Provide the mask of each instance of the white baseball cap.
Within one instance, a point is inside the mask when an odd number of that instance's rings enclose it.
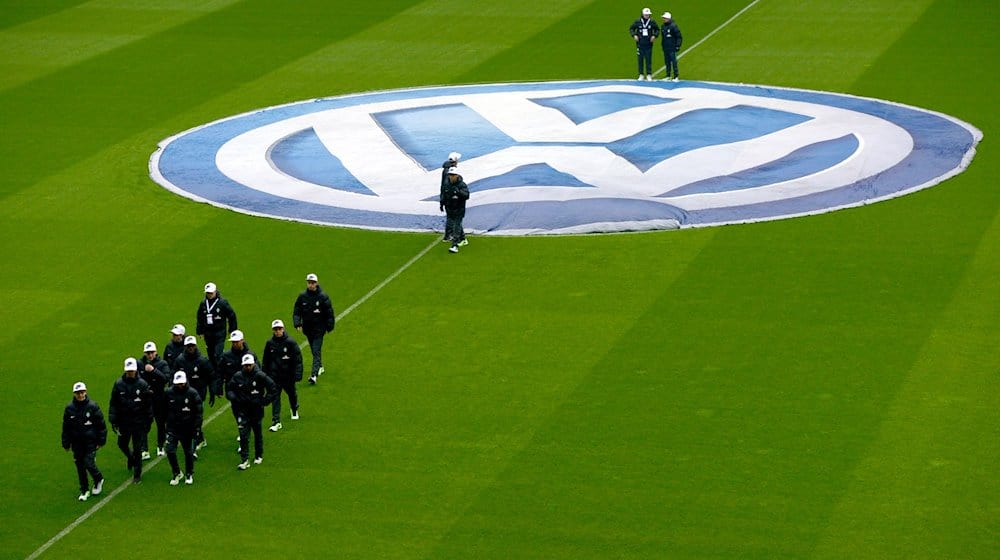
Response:
[[[307,273],[306,279],[307,281],[318,282],[318,278],[316,274],[312,273],[308,274]]]
[[[177,324],[172,327],[170,332],[175,335],[182,335],[182,336],[186,334],[186,327],[182,324]]]
[[[244,340],[244,334],[239,330],[234,330],[231,334],[229,340],[233,342],[237,341],[241,341]]]
[[[187,384],[187,379],[186,375],[184,371],[177,371],[174,375],[173,380],[173,384]]]
[[[271,328],[273,329],[280,328],[284,328],[284,325],[281,319],[275,319],[272,323]]]
[[[86,391],[87,389],[86,385],[82,382],[76,382],[73,386],[73,392]]]
[[[663,19],[672,19],[672,16],[670,12],[664,12],[662,16]]]
[[[450,167],[447,172],[449,174],[458,174],[457,168],[453,166],[454,167]]]
[[[144,344],[143,348],[143,352],[156,352],[157,350],[156,345],[153,341],[149,341]]]
[[[184,345],[197,345],[197,338],[194,336],[187,336],[184,340]]]
[[[252,354],[246,353],[248,354],[244,354],[241,360],[241,365],[253,365],[255,362],[254,357]]]
[[[449,160],[458,162],[457,161],[461,159],[461,154],[457,152],[451,152],[448,157]]]
[[[642,15],[651,15],[652,11],[648,8],[643,8],[642,13]]]
[[[137,371],[137,362],[135,358],[129,357],[124,360],[124,371]]]
[[[211,282],[210,282],[206,284],[204,289],[205,293],[214,293],[218,290],[215,284]]]

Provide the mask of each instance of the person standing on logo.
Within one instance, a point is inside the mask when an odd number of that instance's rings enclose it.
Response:
[[[443,195],[448,223],[446,229],[452,232],[452,244],[448,251],[455,254],[459,251],[458,247],[468,245],[464,231],[463,222],[466,210],[466,203],[470,196],[468,187],[455,167],[450,167],[448,171],[448,177],[443,190]]]
[[[263,436],[262,421],[266,406],[272,402],[277,393],[277,387],[272,379],[263,373],[257,366],[253,355],[247,354],[242,357],[241,370],[234,375],[227,387],[227,397],[236,413],[237,425],[239,431],[241,463],[236,467],[240,470],[249,469],[249,432],[254,432],[255,464],[261,464],[263,459]]]
[[[318,283],[318,278],[316,274],[311,273],[306,276],[307,287],[297,298],[293,308],[293,326],[305,335],[310,346],[312,357],[311,375],[308,380],[311,385],[316,383],[325,370],[322,359],[322,348],[325,334],[334,331],[336,321],[335,314],[330,298]]]
[[[206,345],[206,353],[213,367],[217,370],[219,360],[223,352],[224,343],[229,333],[238,329],[236,314],[228,301],[222,297],[214,283],[210,282],[205,285],[205,298],[198,308],[196,316],[196,334],[203,337]]]
[[[458,162],[462,155],[457,152],[451,152],[446,160],[442,165],[441,186],[439,200],[439,211],[445,211],[445,189],[447,182],[448,174],[448,170],[453,167],[457,168]],[[442,242],[451,242],[454,233],[449,230],[449,223],[446,218],[445,231]]]
[[[180,470],[177,455],[178,443],[183,448],[185,457],[185,484],[193,484],[194,448],[196,437],[201,431],[203,416],[203,408],[202,401],[195,389],[188,386],[185,371],[179,371],[174,374],[172,387],[166,391],[167,426],[166,455],[171,466],[173,475],[169,485],[177,486],[184,477]]]
[[[153,418],[157,428],[157,456],[165,455],[163,448],[166,436],[165,422],[166,418],[166,411],[164,403],[163,394],[171,379],[170,365],[158,355],[155,342],[149,341],[144,344],[143,351],[143,357],[138,361],[140,375],[149,385],[152,391]],[[148,439],[144,437],[141,458],[146,461],[151,458],[148,448]]]
[[[279,319],[275,319],[272,323],[273,337],[266,342],[263,354],[263,371],[274,380],[277,386],[277,392],[272,407],[272,424],[269,431],[276,432],[282,428],[281,417],[281,397],[282,391],[287,392],[292,420],[299,420],[299,407],[296,388],[296,383],[302,379],[303,371],[303,358],[297,342],[286,334],[283,322]]]
[[[655,40],[659,34],[659,28],[651,19],[651,10],[648,8],[643,8],[641,17],[633,22],[629,29],[630,34],[636,42],[637,48],[638,71],[639,73],[638,80],[652,80],[652,51]]]
[[[73,385],[74,398],[65,406],[62,427],[62,447],[67,451],[72,450],[79,480],[80,491],[79,500],[84,502],[92,495],[99,495],[103,489],[104,476],[96,465],[96,453],[99,448],[105,445],[107,437],[107,429],[104,417],[99,406],[87,397],[87,386],[82,382],[78,382]],[[92,493],[89,484],[88,473],[93,478],[94,484]]]
[[[676,82],[679,80],[678,53],[682,45],[683,40],[681,32],[675,21],[673,21],[671,12],[665,12],[662,16],[663,22],[660,32],[661,40],[661,46],[664,56],[666,74],[663,80],[671,80],[671,74],[673,75],[672,81]]]
[[[142,467],[141,452],[153,419],[152,390],[147,382],[138,375],[137,361],[130,356],[124,362],[124,373],[114,384],[111,394],[108,417],[110,423],[117,436],[118,447],[127,458],[127,468],[133,471],[133,483],[141,483]]]

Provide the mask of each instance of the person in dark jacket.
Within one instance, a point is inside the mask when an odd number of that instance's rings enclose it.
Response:
[[[177,486],[183,477],[187,485],[193,484],[196,435],[201,432],[203,417],[203,408],[202,401],[197,391],[188,385],[185,371],[179,371],[174,374],[172,387],[165,392],[167,415],[167,428],[166,453],[173,475],[169,484]],[[178,443],[183,448],[185,457],[185,479],[180,470],[177,455]]]
[[[142,467],[141,452],[153,419],[152,401],[153,397],[152,390],[147,382],[138,375],[137,361],[130,356],[124,363],[124,373],[114,384],[110,398],[108,419],[117,437],[117,445],[127,459],[127,468],[133,471],[133,483],[141,483]]]
[[[439,201],[439,211],[445,211],[445,187],[447,182],[448,170],[453,167],[457,168],[458,162],[462,155],[457,152],[451,152],[446,160],[442,165],[442,170],[440,190]],[[449,229],[450,223],[446,218],[444,237],[442,239],[443,242],[451,242],[454,233]]]
[[[651,10],[648,8],[643,8],[641,17],[633,22],[630,26],[629,31],[637,46],[638,73],[639,72],[638,80],[652,80],[652,51],[655,40],[659,34],[659,28],[651,18]]]
[[[660,31],[661,41],[661,46],[664,56],[666,74],[663,80],[671,80],[675,82],[679,81],[678,53],[682,45],[683,39],[680,29],[674,21],[670,12],[666,12],[662,15],[663,21]]]
[[[175,364],[175,360],[184,350],[184,340],[186,333],[186,329],[183,324],[176,324],[170,329],[171,339],[165,346],[163,352],[163,359],[169,364],[171,373],[177,371]]]
[[[325,334],[334,331],[336,321],[335,312],[329,297],[319,284],[317,274],[310,273],[306,277],[307,287],[297,298],[293,308],[293,326],[305,335],[309,343],[312,356],[311,376],[308,381],[314,385],[325,370],[322,358],[322,350]]]
[[[296,387],[296,383],[302,379],[303,373],[303,358],[297,342],[286,334],[283,322],[279,319],[275,319],[272,323],[273,337],[266,342],[263,354],[263,372],[274,380],[278,388],[272,407],[272,424],[269,431],[276,432],[282,428],[281,417],[281,395],[282,391],[286,392],[291,410],[291,418],[296,421],[299,417],[299,407]]]
[[[228,394],[228,385],[233,377],[240,371],[243,357],[249,355],[254,358],[254,362],[258,363],[257,357],[251,350],[241,330],[234,330],[230,335],[231,348],[222,355],[219,361],[213,381],[213,393],[220,396]],[[235,419],[239,420],[237,407],[233,404],[231,411]]]
[[[143,355],[139,360],[139,374],[149,385],[152,391],[153,417],[157,430],[156,438],[157,446],[157,456],[165,456],[163,448],[166,436],[166,430],[165,426],[166,412],[163,394],[168,385],[172,375],[169,364],[158,355],[155,342],[149,341],[144,344]],[[144,461],[151,458],[148,446],[148,438],[144,438],[141,456]]]
[[[205,298],[199,305],[196,315],[196,334],[203,337],[206,345],[206,354],[213,366],[218,370],[218,362],[223,352],[223,347],[228,333],[238,329],[237,318],[236,314],[229,302],[222,297],[214,283],[209,282],[205,286]]]
[[[255,453],[254,464],[261,464],[263,459],[263,436],[262,421],[266,406],[272,403],[277,393],[277,387],[273,380],[260,370],[253,355],[245,354],[241,361],[241,370],[234,375],[227,385],[227,397],[236,413],[240,442],[241,463],[237,466],[239,470],[249,469],[249,433],[253,431]]]
[[[73,387],[74,398],[65,406],[62,427],[62,447],[67,451],[72,450],[77,470],[80,488],[79,501],[85,501],[92,495],[99,495],[103,489],[104,476],[96,465],[96,451],[105,445],[107,437],[107,428],[103,414],[98,404],[88,398],[86,385],[82,382],[76,382]],[[88,473],[93,479],[94,484],[92,492],[89,484]]]
[[[463,222],[466,210],[466,203],[470,196],[468,188],[461,175],[459,175],[456,168],[452,167],[448,171],[448,178],[444,187],[442,195],[447,213],[447,218],[453,237],[449,252],[456,253],[460,250],[457,248],[468,244],[464,231]]]
[[[207,357],[201,355],[197,345],[197,339],[193,336],[187,336],[184,341],[185,349],[183,353],[179,355],[175,361],[176,370],[185,372],[189,386],[198,392],[199,396],[204,404],[207,397],[210,406],[214,406],[216,393],[210,393],[209,389],[213,382],[214,369]],[[196,450],[207,445],[203,431],[199,430],[196,439]]]

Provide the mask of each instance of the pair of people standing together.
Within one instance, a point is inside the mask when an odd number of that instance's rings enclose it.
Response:
[[[638,80],[652,81],[652,50],[657,38],[661,39],[660,43],[663,52],[666,75],[664,80],[679,81],[678,55],[683,39],[680,29],[674,21],[670,12],[666,12],[662,15],[663,23],[658,26],[651,18],[651,9],[643,8],[641,17],[633,22],[629,29],[630,34],[636,43],[637,47],[638,73]]]

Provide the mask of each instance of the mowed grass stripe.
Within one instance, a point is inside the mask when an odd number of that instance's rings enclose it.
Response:
[[[8,28],[67,9],[86,1],[84,0],[38,0],[29,2],[7,2],[0,14],[0,30]]]
[[[149,6],[138,3],[125,4],[103,0],[92,0],[0,31],[0,72],[3,76],[0,86],[0,91],[12,88],[42,76],[157,33],[232,4],[238,0],[217,0],[198,2],[187,0],[164,0]]]
[[[336,18],[315,17],[332,9],[327,2],[302,1],[273,10],[263,10],[255,3],[237,4],[114,50],[0,94],[0,118],[9,137],[20,139],[0,146],[0,161],[8,165],[17,161],[3,187],[2,196],[27,187],[44,177],[177,114],[186,108],[206,101],[347,35],[356,33],[380,20],[370,15],[400,8],[400,3],[382,0],[351,10],[339,10]]]

